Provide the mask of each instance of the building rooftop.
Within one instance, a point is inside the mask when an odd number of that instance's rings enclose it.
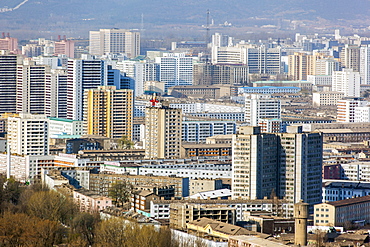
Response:
[[[352,198],[338,201],[330,202],[325,203],[336,207],[338,207],[347,206],[359,203],[366,202],[370,201],[370,195],[367,196]]]
[[[232,195],[232,194],[231,190],[227,189],[219,189],[221,190],[216,190],[201,192],[195,194],[187,197],[185,198],[194,199],[205,199],[210,198],[210,199],[222,197],[228,197]]]
[[[214,220],[207,218],[200,218],[200,219],[187,223],[189,229],[189,225],[193,225],[196,226],[201,227],[204,229],[210,227],[213,231],[218,232],[225,234],[234,236],[235,235],[257,235],[257,233],[252,231],[247,230],[244,228]]]

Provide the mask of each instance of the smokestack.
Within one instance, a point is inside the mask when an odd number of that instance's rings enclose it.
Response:
[[[61,39],[61,35],[58,35],[58,41],[62,40]]]
[[[66,41],[66,35],[64,35],[64,41]]]
[[[5,32],[2,33],[2,38],[5,38]]]
[[[7,37],[10,38],[10,33],[7,33]]]
[[[7,178],[8,180],[11,176],[11,155],[10,146],[10,142],[9,144],[7,140]]]

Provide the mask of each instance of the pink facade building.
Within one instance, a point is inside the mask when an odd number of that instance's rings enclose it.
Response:
[[[85,190],[76,190],[74,191],[73,192],[73,198],[79,207],[81,211],[86,212],[98,212],[104,210],[108,207],[112,207],[112,199],[107,197],[97,195],[89,191]]]
[[[54,55],[65,55],[69,58],[74,58],[74,41],[68,40],[61,40],[55,42],[55,48]]]
[[[8,50],[11,52],[9,53],[18,54],[18,39],[16,38],[6,37],[4,37],[0,39],[0,50]]]

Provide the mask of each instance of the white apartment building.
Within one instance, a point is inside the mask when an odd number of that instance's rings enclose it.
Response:
[[[332,86],[332,75],[307,75],[307,81],[312,83],[314,85],[319,85]]]
[[[352,162],[354,163],[342,164],[341,165],[341,179],[349,180],[354,181],[363,181],[370,182],[370,162]]]
[[[160,70],[158,69],[160,68],[159,64],[150,62],[142,62],[138,63],[134,63],[134,71],[135,87],[134,94],[135,92],[135,97],[138,96],[143,95],[145,90],[145,86],[146,82],[151,81],[159,81]]]
[[[343,92],[346,98],[347,97],[360,97],[360,85],[361,79],[360,74],[359,72],[355,72],[351,69],[344,69],[341,71],[333,71],[332,91]]]
[[[364,98],[352,98],[348,97],[350,98],[344,98],[340,100],[338,100],[337,105],[337,122],[355,122],[355,109],[358,107],[363,107],[367,105],[369,103],[366,101],[362,99]]]
[[[315,62],[315,75],[322,76],[331,76],[333,73],[333,71],[338,71],[339,69],[339,62],[332,58],[324,58],[320,59],[317,59]]]
[[[245,121],[247,125],[252,126],[258,126],[258,122],[260,118],[270,118],[281,119],[281,104],[280,100],[276,99],[272,99],[270,95],[253,94],[249,96],[251,97],[245,99]]]
[[[184,53],[166,53],[161,57],[156,57],[155,61],[159,64],[159,71],[160,69],[159,77],[159,81],[164,82],[166,91],[170,87],[174,86],[191,85],[193,84],[193,57],[186,57]]]
[[[35,62],[31,61],[27,61],[24,65],[19,65],[17,69],[17,98],[16,102],[17,108],[17,113],[44,114],[49,117],[52,115],[51,111],[52,109],[52,101],[56,100],[51,93],[52,88],[56,86],[51,84],[51,80],[50,67],[42,65],[35,65]],[[53,115],[55,115],[54,111]]]
[[[363,107],[356,107],[355,110],[354,122],[360,122],[369,123],[370,121],[370,108],[369,106],[365,106]]]
[[[172,160],[178,162],[177,164],[152,164],[154,165],[136,163],[135,167],[127,165],[123,163],[115,162],[104,162],[104,164],[100,165],[100,171],[105,172],[117,174],[144,175],[151,174],[155,176],[166,176],[187,177],[190,179],[209,179],[230,178],[232,177],[231,164],[226,163],[224,164],[200,163],[195,164],[189,163],[180,163],[185,160]]]
[[[207,118],[220,119],[233,121],[237,121],[244,122],[245,120],[245,112],[207,112],[203,113],[190,113],[189,115],[197,117],[203,117]]]
[[[360,48],[360,70],[361,80],[361,84],[370,84],[370,45],[363,47]]]
[[[83,121],[74,120],[58,118],[49,118],[49,134],[52,139],[53,136],[65,134],[70,135],[83,135]]]
[[[170,107],[173,108],[181,108],[184,114],[193,113],[201,113],[205,112],[212,113],[221,113],[226,112],[230,113],[235,112],[244,112],[245,110],[246,109],[242,106],[231,105],[225,104],[226,105],[220,104],[199,103],[170,103]]]
[[[104,86],[107,85],[107,67],[106,63],[102,60],[90,60],[72,59],[68,59],[68,69],[67,87],[68,91],[67,96],[67,118],[74,120],[83,120],[83,97],[85,89],[96,89],[100,86]]]
[[[49,155],[49,123],[47,117],[44,115],[36,115],[20,113],[18,117],[14,116],[8,118],[8,142],[12,154],[25,155]]]
[[[212,64],[243,64],[248,65],[249,73],[266,74],[277,74],[282,73],[281,58],[281,48],[267,48],[263,45],[259,46],[244,44],[237,47],[220,47],[216,46],[212,47]]]
[[[317,92],[313,93],[313,98],[312,96],[313,102],[313,106],[318,107],[322,106],[337,105],[338,101],[345,97],[343,92],[325,91],[321,91],[323,92]]]
[[[124,29],[115,29],[101,29],[98,31],[90,31],[89,46],[89,50],[91,55],[103,55],[108,53],[112,53],[116,54],[118,53],[122,53],[126,55],[130,58],[134,58],[140,54],[140,32]]]
[[[182,141],[187,142],[201,143],[205,142],[207,137],[218,135],[236,134],[236,122],[224,121],[182,121]]]

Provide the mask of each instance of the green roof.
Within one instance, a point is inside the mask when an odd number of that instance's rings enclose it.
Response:
[[[61,118],[57,118],[51,117],[49,119],[51,120],[65,122],[70,122],[79,121],[77,120],[73,120]]]

